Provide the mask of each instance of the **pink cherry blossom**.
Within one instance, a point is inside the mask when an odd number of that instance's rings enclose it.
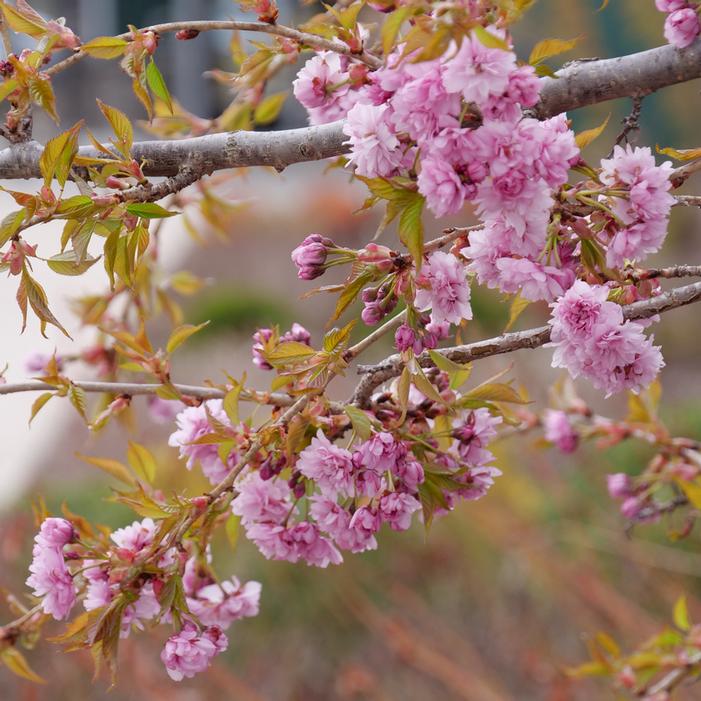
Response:
[[[228,645],[228,641],[222,630],[217,626],[211,626],[207,628],[200,634],[194,624],[187,622],[180,631],[169,638],[161,654],[161,659],[165,666],[168,674],[174,681],[180,681],[184,678],[190,678],[207,669],[215,656],[226,649]]]
[[[441,217],[457,213],[461,210],[469,192],[455,168],[450,162],[442,158],[428,155],[422,159],[420,172],[417,180],[419,192],[425,197],[428,206],[436,217]]]
[[[33,589],[34,596],[42,598],[42,610],[57,620],[63,620],[67,618],[76,600],[76,591],[72,577],[66,565],[61,549],[55,546],[47,545],[39,533],[35,538],[35,544],[33,550],[33,559],[29,567],[30,575],[26,581],[27,586]]]
[[[579,440],[579,436],[566,413],[562,411],[547,409],[543,415],[544,437],[564,453],[571,453],[576,450]]]
[[[352,456],[350,452],[331,443],[319,428],[317,436],[313,438],[310,444],[299,454],[296,466],[300,473],[315,482],[323,494],[332,495],[341,494],[352,495],[354,466]]]
[[[349,97],[350,88],[349,75],[346,70],[347,66],[347,60],[336,53],[327,51],[322,51],[307,61],[298,74],[297,78],[293,83],[293,92],[298,101],[308,109],[310,124],[321,124],[336,120],[344,116],[352,104]]]
[[[508,89],[510,74],[517,69],[515,55],[510,51],[497,48],[487,48],[473,32],[470,37],[465,37],[458,51],[444,63],[443,81],[447,90],[454,93],[460,93],[466,102],[473,102],[479,107],[486,105],[491,98],[499,97]],[[499,30],[487,29],[497,36],[503,36]]]
[[[215,485],[227,475],[236,461],[236,453],[230,454],[227,464],[223,463],[219,455],[217,444],[207,443],[197,444],[195,441],[214,432],[209,420],[209,416],[225,426],[231,426],[229,419],[223,408],[222,400],[218,399],[208,400],[196,407],[187,407],[176,416],[176,424],[179,429],[169,436],[168,444],[173,447],[177,447],[181,458],[187,458],[186,466],[190,470],[198,461],[204,474]]]
[[[254,617],[258,614],[261,589],[261,583],[254,581],[249,581],[242,585],[237,577],[218,583],[212,583],[197,590],[187,601],[189,610],[205,625],[217,625],[224,629],[228,628],[234,621],[247,617]]]
[[[402,531],[410,528],[413,513],[421,509],[421,503],[414,497],[405,493],[392,492],[383,496],[380,500],[378,508],[382,521],[388,524],[394,531]]]
[[[665,22],[664,31],[665,38],[673,45],[679,48],[685,48],[689,46],[694,42],[701,32],[701,25],[696,9],[689,7],[676,10],[669,14]]]
[[[374,530],[366,528],[363,520],[357,520],[352,523],[352,515],[334,501],[316,494],[311,500],[310,513],[321,530],[328,534],[339,548],[355,553],[377,549],[377,543]]]
[[[128,553],[133,557],[152,544],[155,536],[156,528],[154,521],[150,518],[146,518],[141,521],[134,521],[131,525],[115,530],[111,535],[111,539],[123,553]]]
[[[281,523],[289,512],[292,505],[290,488],[284,480],[277,479],[263,480],[258,473],[252,473],[237,484],[238,494],[232,503],[232,512],[242,518],[243,524],[259,522]]]
[[[61,518],[47,518],[42,521],[39,532],[35,539],[35,541],[45,547],[52,547],[60,549],[65,545],[74,540],[76,533],[74,527],[68,520]]]
[[[418,309],[423,310],[431,309],[431,321],[435,323],[446,322],[458,324],[464,319],[472,319],[472,311],[470,303],[470,289],[466,275],[466,266],[452,254],[436,251],[430,255],[423,267],[420,275],[417,279],[417,290],[415,298],[415,303]]]
[[[356,174],[370,178],[391,176],[400,165],[403,157],[402,148],[389,118],[389,105],[370,105],[357,103],[349,111],[342,131],[350,138],[346,143],[351,146],[351,153],[349,157],[349,165],[354,165]]]

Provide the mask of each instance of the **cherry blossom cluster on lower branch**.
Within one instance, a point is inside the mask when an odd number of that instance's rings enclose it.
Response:
[[[242,585],[237,578],[216,582],[210,567],[208,552],[197,552],[194,541],[189,549],[168,548],[154,562],[150,560],[157,545],[158,528],[152,519],[147,518],[114,531],[107,540],[94,534],[79,533],[69,520],[61,518],[45,518],[37,535],[27,584],[40,599],[42,610],[57,620],[66,620],[79,597],[88,615],[84,621],[89,646],[101,645],[103,652],[116,646],[118,639],[128,637],[132,629],[143,630],[145,625],[159,623],[173,625],[179,630],[168,639],[161,657],[171,678],[177,681],[206,669],[214,656],[227,648],[226,629],[236,620],[257,615],[261,585],[252,581]],[[188,611],[186,616],[180,615],[180,610]],[[174,608],[173,601],[181,602]]]

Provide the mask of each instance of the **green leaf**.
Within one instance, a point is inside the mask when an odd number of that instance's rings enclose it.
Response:
[[[42,684],[46,684],[45,680],[34,672],[30,667],[23,654],[15,647],[9,646],[0,654],[0,658],[7,668],[19,677],[32,682]]]
[[[686,597],[682,595],[677,600],[674,606],[673,615],[673,619],[676,626],[683,631],[688,631],[691,627],[689,619]]]
[[[473,28],[473,31],[478,40],[487,48],[495,48],[507,51],[509,50],[509,46],[507,42],[490,32],[481,25],[478,25]]]
[[[503,402],[521,404],[528,404],[515,389],[509,385],[504,383],[488,383],[479,386],[464,394],[461,400],[473,400]]]
[[[417,193],[412,193],[412,197],[401,213],[399,223],[399,234],[400,238],[411,254],[414,260],[417,271],[420,270],[423,257],[423,230],[422,215],[425,198]]]
[[[34,38],[38,39],[47,34],[47,23],[35,13],[30,16],[16,8],[3,2],[2,5],[2,10],[6,21],[12,30],[18,33],[26,34]]]
[[[156,472],[156,462],[150,451],[144,446],[129,440],[127,452],[127,458],[130,465],[138,477],[147,483],[152,484],[155,478]]]
[[[348,405],[343,408],[349,418],[356,434],[361,440],[367,440],[372,434],[372,422],[366,412],[352,405]]]
[[[7,214],[2,220],[0,224],[0,246],[4,245],[8,240],[14,236],[25,218],[26,210],[20,208],[20,210]]]
[[[48,188],[55,177],[62,189],[68,178],[72,163],[78,149],[77,142],[79,132],[82,126],[82,121],[67,131],[59,135],[47,142],[40,158],[39,164],[41,172],[44,178],[44,183]]]
[[[211,322],[207,321],[197,325],[187,324],[180,326],[173,331],[170,336],[167,343],[166,349],[168,353],[172,353],[189,338],[196,333],[207,326]]]
[[[316,351],[308,345],[294,341],[279,343],[272,351],[264,354],[266,359],[272,364],[293,364],[301,362],[314,355]]]
[[[416,12],[416,9],[409,5],[405,5],[391,12],[386,18],[381,30],[381,36],[384,54],[389,55],[394,47],[397,37],[403,23]]]
[[[279,115],[288,94],[286,90],[269,96],[262,100],[260,104],[255,108],[254,115],[255,122],[261,125],[267,125],[275,121]]]
[[[581,132],[575,136],[575,140],[578,147],[582,150],[600,136],[606,128],[610,118],[610,113],[600,126]]]
[[[179,212],[170,211],[165,209],[158,204],[145,202],[146,203],[134,203],[128,204],[126,208],[128,213],[145,219],[155,219],[171,217],[179,214]]]
[[[23,293],[25,300],[25,309],[27,300],[40,321],[40,329],[43,336],[45,336],[45,331],[47,323],[54,325],[60,330],[69,338],[72,338],[49,309],[46,294],[44,290],[38,282],[31,277],[25,268],[22,273],[21,283],[23,288]],[[18,292],[18,302],[19,300],[19,290]]]
[[[537,43],[531,52],[528,62],[534,65],[546,59],[572,50],[580,40],[580,38],[575,38],[570,40],[552,39],[545,39]]]
[[[121,56],[130,43],[118,37],[106,37],[97,37],[82,45],[80,49],[95,58],[108,60]]]
[[[366,270],[359,275],[346,283],[342,292],[339,296],[334,312],[330,320],[332,322],[337,320],[349,305],[353,303],[359,293],[366,283],[371,282],[374,273],[370,270]]]
[[[68,390],[68,399],[83,419],[87,424],[86,407],[86,397],[83,389],[71,383]]]
[[[19,85],[17,79],[7,79],[2,83],[0,83],[0,101],[6,99],[10,94],[16,90]]]
[[[117,138],[117,143],[115,144],[124,157],[128,157],[133,143],[133,128],[130,121],[126,115],[117,108],[110,106],[98,99],[97,102],[98,106],[110,125]]]
[[[99,258],[85,257],[82,261],[78,261],[76,251],[70,250],[63,253],[57,254],[46,261],[47,265],[55,272],[62,275],[73,276],[77,276],[83,274],[99,260]]]
[[[505,332],[510,330],[523,312],[532,303],[518,294],[513,299],[510,308],[509,318],[504,330]]]
[[[130,486],[136,486],[136,480],[125,465],[118,461],[113,459],[90,456],[79,453],[75,453],[76,457],[104,471],[117,479]]]
[[[171,114],[173,114],[173,106],[171,96],[164,79],[152,57],[146,67],[146,77],[147,83],[154,95],[164,102]]]
[[[422,372],[420,372],[412,376],[412,381],[416,388],[429,399],[442,404],[446,403],[435,387]]]
[[[435,350],[429,350],[429,354],[435,365],[441,370],[449,374],[450,380],[450,385],[451,389],[457,389],[463,385],[470,377],[472,370],[472,364],[462,365],[456,363]]]
[[[55,95],[50,80],[46,78],[35,77],[28,80],[28,88],[30,96],[34,102],[47,112],[47,113],[56,124],[59,124],[59,118],[56,109]]]
[[[54,394],[50,392],[46,392],[38,397],[32,404],[29,422],[30,426],[35,417],[39,412],[54,395]]]
[[[670,147],[662,148],[656,146],[657,153],[667,155],[676,160],[686,161],[701,158],[701,148],[689,149],[675,149]]]

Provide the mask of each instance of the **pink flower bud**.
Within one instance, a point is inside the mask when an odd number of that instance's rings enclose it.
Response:
[[[175,38],[179,40],[184,41],[195,39],[200,33],[200,31],[195,29],[182,29],[175,33]]]
[[[402,324],[395,333],[395,345],[398,351],[403,352],[407,351],[413,348],[417,339],[414,331],[408,324]]]
[[[627,474],[623,473],[607,474],[607,487],[610,496],[615,499],[619,499],[627,497],[632,494],[632,486],[630,478]]]

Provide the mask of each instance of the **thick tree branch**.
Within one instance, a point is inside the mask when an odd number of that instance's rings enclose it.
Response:
[[[176,176],[183,164],[198,163],[206,174],[221,169],[251,166],[272,166],[280,170],[291,164],[338,156],[347,152],[342,120],[325,125],[275,132],[238,132],[209,135],[175,141],[147,141],[134,144],[133,155],[139,161],[145,161],[144,172],[150,176]],[[661,88],[701,77],[701,39],[685,50],[665,46],[617,58],[576,63],[559,70],[557,79],[545,78],[540,101],[533,112],[541,119],[596,103],[627,96],[646,94]],[[37,142],[10,147],[0,152],[0,179],[40,177],[39,160],[43,148]],[[100,155],[91,147],[81,147],[80,156],[96,157]]]
[[[549,325],[505,334],[500,336],[470,344],[440,349],[435,351],[457,363],[467,363],[475,360],[528,348],[537,348],[549,342],[551,329]],[[680,287],[650,299],[633,303],[622,308],[626,319],[646,319],[669,310],[701,300],[701,282]],[[377,364],[358,366],[358,374],[364,374],[351,400],[353,404],[363,407],[367,405],[372,394],[381,384],[400,375],[404,366],[404,362],[400,354],[394,354]],[[426,368],[435,366],[429,354],[425,352],[415,358],[420,366]]]

